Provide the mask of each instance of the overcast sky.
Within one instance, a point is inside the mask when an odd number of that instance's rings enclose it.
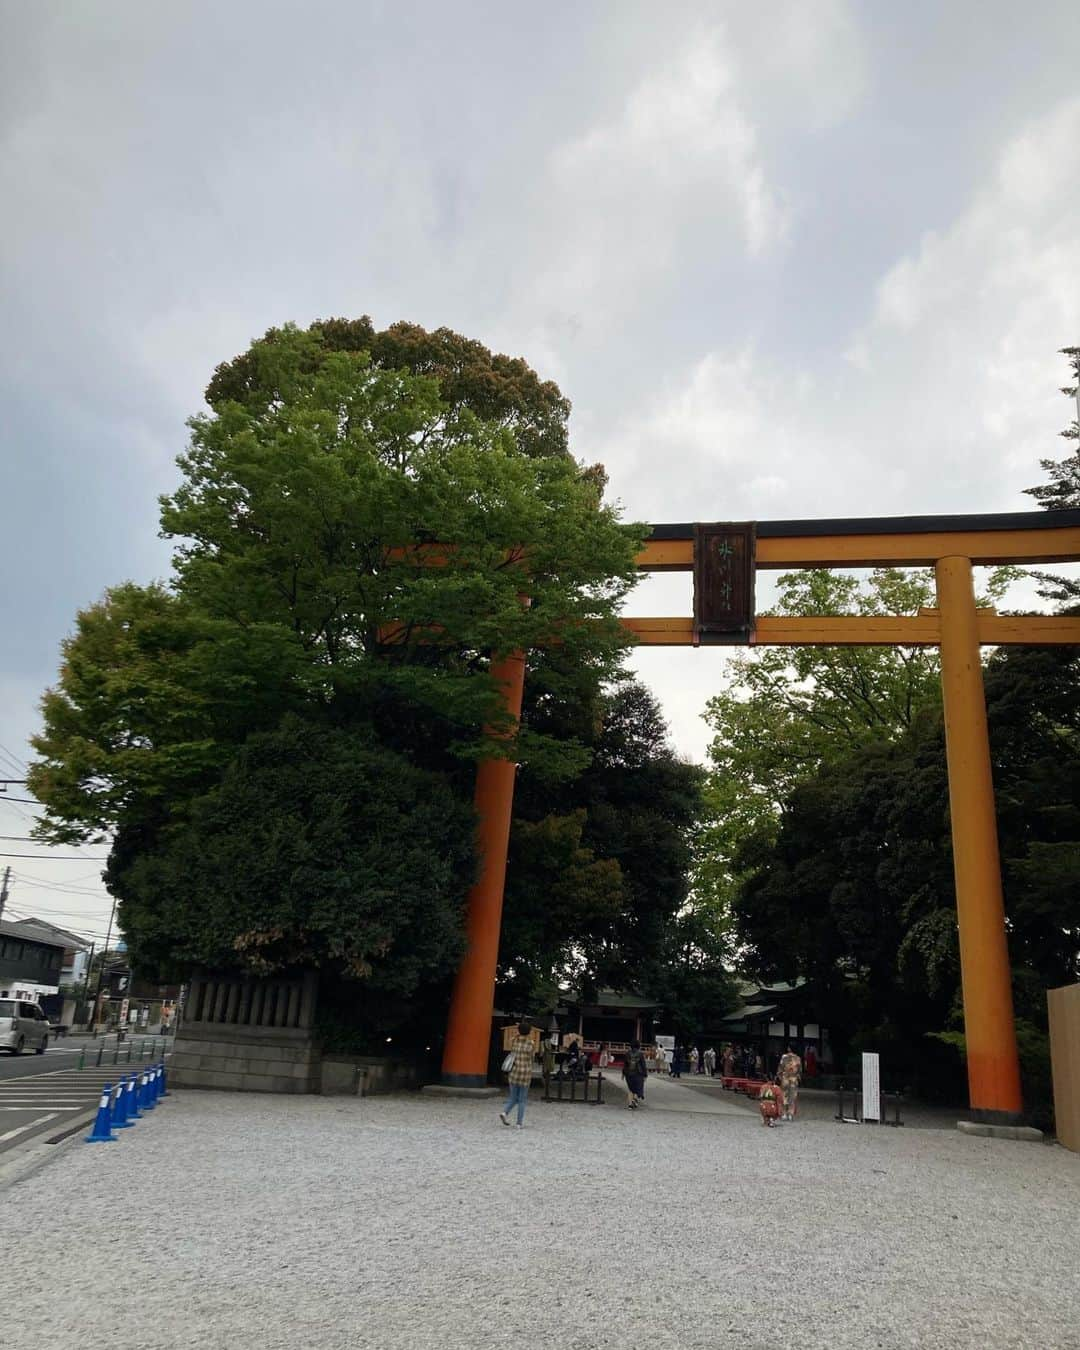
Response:
[[[271,325],[341,314],[449,326],[529,361],[573,400],[572,448],[583,460],[603,460],[629,517],[663,521],[1028,509],[1039,457],[1065,454],[1067,365],[1056,349],[1080,343],[1080,7],[1075,0],[894,5],[829,2],[493,5],[316,0],[154,4],[0,0],[0,226],[3,590],[0,704],[0,777],[16,777],[74,612],[117,581],[165,575],[169,552],[156,535],[156,495],[176,484],[174,460],[212,369]],[[103,935],[109,907],[93,863],[17,859],[10,908]],[[721,653],[650,650],[635,660],[663,702],[680,750],[703,755],[702,704],[723,677]],[[641,587],[633,613],[689,613],[688,582],[666,576]],[[26,852],[32,806],[0,805],[1,852]]]

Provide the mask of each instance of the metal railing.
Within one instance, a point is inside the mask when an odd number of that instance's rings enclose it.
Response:
[[[137,1042],[131,1039],[125,1047],[118,1039],[113,1049],[111,1059],[107,1056],[107,1048],[104,1043],[98,1044],[95,1067],[100,1067],[104,1064],[132,1063],[133,1059],[137,1060],[163,1058],[166,1052],[167,1038],[154,1037],[149,1039],[143,1037]],[[78,1069],[85,1069],[87,1061],[87,1050],[84,1046],[81,1052]]]
[[[591,1104],[603,1104],[603,1087],[605,1080],[602,1072],[579,1075],[565,1073],[560,1069],[545,1079],[543,1101]],[[558,1090],[552,1095],[552,1086]],[[590,1096],[590,1085],[594,1086]]]

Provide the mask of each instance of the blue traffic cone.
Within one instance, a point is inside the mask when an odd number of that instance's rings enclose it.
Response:
[[[110,1084],[104,1084],[102,1090],[99,1106],[91,1134],[86,1137],[84,1142],[88,1143],[103,1142],[116,1142],[116,1136],[111,1133],[111,1104],[112,1090]]]
[[[113,1108],[113,1129],[126,1128],[133,1123],[129,1118],[127,1096],[127,1080],[122,1078],[117,1086],[115,1100]]]
[[[137,1077],[134,1073],[128,1076],[126,1099],[128,1124],[131,1124],[142,1118],[143,1114],[140,1104]]]
[[[153,1089],[152,1076],[148,1070],[144,1070],[141,1073],[142,1108],[147,1111],[152,1110],[156,1107],[156,1100]]]

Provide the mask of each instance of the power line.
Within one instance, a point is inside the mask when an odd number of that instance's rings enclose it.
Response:
[[[77,855],[67,855],[53,856],[33,854],[13,853],[0,852],[0,857],[12,857],[50,862],[57,861],[78,861],[82,862],[93,861],[108,862],[108,856],[98,857],[89,857]]]
[[[26,799],[9,797],[4,793],[0,793],[0,802],[19,803],[27,804],[38,807],[40,810],[43,804],[35,799]]]
[[[50,913],[56,915],[82,920],[90,926],[96,925],[99,921],[95,915],[77,911],[69,911],[49,906],[42,906],[36,905],[35,908],[42,913]]]
[[[104,927],[104,921],[98,919],[96,915],[82,913],[75,911],[68,911],[46,906],[35,906],[35,912],[73,919],[83,922],[84,931],[97,926]],[[25,908],[20,905],[20,909]]]
[[[100,870],[71,880],[62,882],[53,880],[45,881],[35,877],[29,877],[21,873],[16,873],[27,885],[50,886],[61,891],[72,891],[76,892],[97,889],[93,887],[87,887],[86,883],[93,882],[101,882],[103,875]]]
[[[42,840],[36,840],[32,834],[0,834],[0,840],[6,840],[11,844],[41,844],[47,848],[54,848],[54,844],[47,844]]]
[[[30,878],[19,872],[13,872],[12,876],[23,885],[36,889],[45,889],[51,891],[57,891],[63,894],[83,894],[93,896],[101,896],[101,889],[88,888],[56,882],[45,881],[34,878]]]
[[[0,744],[0,753],[16,768],[18,772],[25,773],[27,768],[26,763],[22,761],[5,747]]]
[[[98,920],[91,916],[70,912],[47,909],[43,907],[36,907],[33,914],[26,914],[22,917],[29,918],[46,914],[50,915],[54,918],[62,918],[78,922],[82,926],[78,927],[71,926],[70,932],[92,932],[96,929],[105,928],[105,920]]]

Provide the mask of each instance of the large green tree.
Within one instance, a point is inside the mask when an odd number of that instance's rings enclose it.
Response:
[[[55,689],[47,695],[31,785],[47,808],[42,837],[76,839],[114,832],[110,874],[133,955],[151,967],[164,961],[166,931],[180,913],[161,882],[162,870],[226,819],[238,830],[245,814],[230,807],[226,787],[249,805],[269,786],[237,778],[252,736],[277,733],[285,716],[302,717],[315,743],[333,727],[362,734],[414,766],[443,774],[460,799],[468,799],[468,759],[494,752],[516,756],[538,780],[553,782],[579,771],[590,757],[585,743],[527,727],[515,738],[494,744],[485,729],[507,729],[489,666],[491,654],[557,644],[563,660],[599,681],[614,670],[627,640],[617,620],[618,604],[632,583],[640,529],[623,525],[602,501],[600,479],[564,453],[523,453],[507,426],[480,420],[466,405],[447,405],[436,378],[377,366],[367,351],[333,347],[318,330],[285,329],[251,349],[245,367],[255,387],[274,389],[270,398],[214,396],[211,413],[193,418],[180,488],[162,501],[162,531],[177,540],[172,588],[121,586],[80,617]],[[232,910],[222,911],[209,870],[183,902],[195,928],[176,935],[184,959],[224,959],[226,948],[250,968],[369,951],[371,857],[352,852],[342,885],[354,887],[355,934],[339,930],[345,911],[316,905],[315,918],[283,900],[273,942],[253,945],[245,892],[233,888]],[[446,865],[433,832],[428,864],[410,854],[420,873],[446,878],[437,895],[459,923],[464,873]],[[391,865],[405,838],[385,825],[374,837]],[[317,819],[299,814],[300,847],[314,847]],[[454,944],[441,942],[443,962]]]

